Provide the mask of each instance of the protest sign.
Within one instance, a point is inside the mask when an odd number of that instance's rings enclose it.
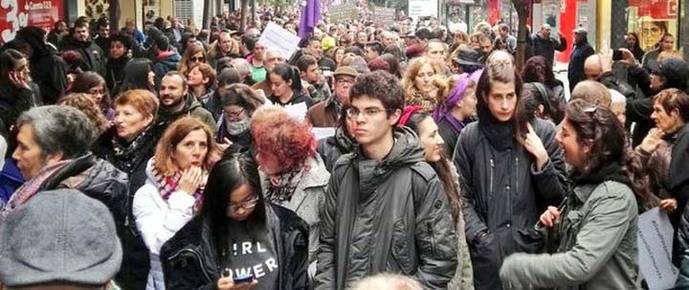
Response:
[[[678,271],[672,263],[672,251],[673,229],[669,219],[666,213],[658,208],[654,208],[640,215],[638,219],[638,239],[637,239],[639,258],[639,268],[648,285],[650,290],[658,290],[673,289],[678,275]]]
[[[260,37],[258,42],[266,46],[266,47],[276,49],[280,51],[285,59],[289,59],[292,55],[298,48],[299,43],[301,39],[297,36],[286,30],[273,22],[270,22],[266,27]]]
[[[324,139],[335,135],[336,128],[332,127],[312,127],[312,132],[318,141],[319,140]]]
[[[394,24],[395,20],[395,8],[375,7],[373,11],[373,19],[375,24],[381,26],[390,25]]]
[[[348,20],[358,19],[358,10],[354,2],[349,2],[344,4],[332,6],[328,8],[328,16],[332,23],[340,23],[344,22]]]

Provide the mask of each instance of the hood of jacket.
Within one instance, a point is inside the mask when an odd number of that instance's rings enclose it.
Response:
[[[162,52],[156,56],[156,62],[164,65],[168,67],[172,70],[176,70],[179,62],[181,59],[180,55],[175,51],[171,50],[166,52]]]
[[[417,135],[413,130],[407,127],[396,128],[393,134],[395,140],[392,149],[384,159],[380,162],[364,157],[361,147],[357,150],[357,163],[359,175],[359,181],[360,191],[362,195],[368,195],[376,189],[378,185],[387,179],[387,177],[397,169],[424,161],[424,153],[423,149],[420,145]]]
[[[352,152],[356,150],[356,142],[352,138],[348,137],[343,127],[336,127],[335,134],[332,139],[333,144],[339,148],[340,152]]]

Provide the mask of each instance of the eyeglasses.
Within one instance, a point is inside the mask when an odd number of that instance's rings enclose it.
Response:
[[[205,58],[203,57],[192,57],[189,59],[193,62],[205,62]]]
[[[239,210],[240,208],[246,210],[254,208],[257,204],[259,199],[258,196],[254,196],[251,200],[244,201],[238,204],[230,204],[228,207],[229,212],[233,213]]]
[[[336,83],[341,84],[347,84],[351,85],[354,84],[355,81],[352,79],[336,79]]]
[[[359,116],[359,114],[363,113],[364,117],[364,118],[369,119],[378,114],[382,112],[388,112],[391,110],[387,110],[379,108],[367,108],[362,111],[355,107],[348,107],[345,111],[347,115],[348,118],[355,119]]]

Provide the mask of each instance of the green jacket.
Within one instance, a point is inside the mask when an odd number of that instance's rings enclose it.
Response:
[[[638,210],[635,197],[631,189],[622,183],[611,181],[607,181],[599,184],[589,184],[575,187],[568,197],[558,223],[555,228],[560,236],[558,251],[554,254],[527,254],[519,253],[509,256],[504,262],[500,271],[500,277],[506,289],[524,289],[545,288],[568,289],[641,289],[636,281],[638,273],[637,236]]]

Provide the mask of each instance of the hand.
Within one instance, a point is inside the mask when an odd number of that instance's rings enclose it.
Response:
[[[229,277],[223,277],[218,280],[217,286],[218,290],[250,290],[255,289],[257,284],[257,280],[253,279],[250,283],[246,283],[236,284],[235,286],[233,279]]]
[[[540,216],[539,220],[540,224],[548,228],[552,228],[555,224],[556,222],[559,218],[561,213],[560,212],[557,207],[549,206],[545,212]]]
[[[9,80],[12,85],[17,88],[23,88],[30,89],[28,77],[23,77],[21,73],[11,72],[9,74]]]
[[[539,172],[549,159],[548,153],[544,147],[543,143],[539,136],[535,132],[531,124],[527,124],[528,131],[525,138],[522,140],[520,142],[528,152],[532,154],[536,159],[536,168]]]
[[[623,54],[623,59],[620,61],[629,65],[636,65],[638,64],[638,60],[635,57],[632,52],[625,48],[621,48],[619,49]]]
[[[602,70],[603,73],[612,71],[612,67],[613,61],[612,62],[613,51],[609,49],[608,49],[604,52],[599,54],[601,62],[601,66]]]
[[[222,143],[218,142],[217,145],[220,152],[223,152],[233,144],[227,137],[225,137]]]
[[[179,184],[179,189],[184,192],[188,194],[193,196],[193,195],[201,185],[203,182],[203,172],[201,168],[196,166],[194,166],[184,171],[180,179]]]
[[[666,211],[671,212],[675,211],[677,208],[677,200],[673,198],[667,198],[669,199],[664,199],[660,201],[660,208]]]
[[[661,129],[657,128],[652,128],[639,146],[640,149],[648,153],[652,153],[656,150],[659,145],[659,144],[663,142],[662,138],[665,134]]]

